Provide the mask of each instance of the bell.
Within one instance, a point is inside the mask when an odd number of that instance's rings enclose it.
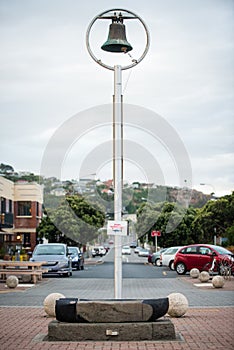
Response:
[[[109,29],[109,33],[107,41],[101,46],[101,49],[105,51],[117,53],[118,52],[125,52],[125,53],[132,50],[133,49],[131,45],[128,42],[126,38],[125,26],[124,24],[119,22],[117,23],[113,22],[110,26]]]

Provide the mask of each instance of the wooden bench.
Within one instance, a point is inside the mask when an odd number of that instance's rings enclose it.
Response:
[[[30,275],[33,283],[36,284],[37,280],[42,280],[42,274],[48,271],[46,270],[42,270],[36,269],[38,270],[12,268],[7,268],[5,269],[0,269],[0,274],[2,279],[5,280],[6,280],[7,276],[12,275],[19,276],[26,275]]]

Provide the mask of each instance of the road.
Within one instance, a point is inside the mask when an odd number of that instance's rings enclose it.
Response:
[[[133,248],[131,255],[122,255],[122,279],[129,278],[152,279],[164,277],[173,278],[177,277],[176,272],[169,269],[165,267],[157,267],[148,263],[147,257],[140,257],[135,253]],[[73,275],[72,278],[97,278],[114,279],[114,248],[107,253],[107,255],[101,258],[99,257],[92,258],[91,262],[94,263],[85,265],[85,271],[73,271]],[[98,264],[93,264],[96,262]]]
[[[175,271],[170,271],[169,268],[157,267],[147,264],[147,258],[140,258],[132,252],[131,256],[123,257],[122,272],[122,298],[138,299],[157,298],[165,297],[171,293],[176,292],[184,294],[187,298],[191,307],[203,307],[232,306],[234,302],[233,290],[202,288],[195,287],[191,281],[189,274],[185,276],[178,276]],[[86,263],[84,271],[73,271],[73,276],[69,278],[53,277],[46,276],[43,281],[23,291],[16,291],[8,293],[0,293],[0,306],[23,306],[42,307],[44,299],[51,293],[61,293],[66,297],[71,297],[93,299],[110,299],[114,298],[114,251],[112,250],[106,256],[101,259],[97,258],[91,259]]]

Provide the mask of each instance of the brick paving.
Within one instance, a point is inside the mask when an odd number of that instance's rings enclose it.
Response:
[[[155,341],[121,342],[108,341],[102,342],[49,342],[45,340],[48,330],[48,323],[54,319],[48,317],[43,308],[43,299],[49,294],[55,292],[61,292],[66,296],[76,296],[93,298],[106,297],[108,289],[112,294],[112,281],[103,279],[46,279],[31,288],[23,287],[17,287],[17,289],[7,289],[4,284],[0,282],[0,350],[49,350],[72,350],[76,349],[83,350],[159,350],[202,349],[229,350],[234,349],[234,334],[233,330],[234,308],[234,278],[226,282],[224,288],[218,289],[211,289],[211,287],[196,288],[192,279],[184,277],[173,279],[158,279],[154,281],[131,279],[123,280],[124,293],[123,297],[130,298],[139,298],[143,295],[147,298],[165,296],[174,291],[184,293],[188,299],[190,307],[185,316],[178,318],[170,318],[174,325],[178,338],[174,341]]]
[[[109,341],[99,342],[54,342],[42,341],[47,334],[49,322],[54,319],[47,316],[43,308],[23,307],[0,307],[1,333],[0,338],[0,346],[1,350],[13,350],[17,349],[22,350],[55,350],[59,349],[64,350],[71,350],[75,349],[84,350],[160,350],[199,349],[232,350],[234,343],[233,329],[234,307],[214,308],[191,308],[182,318],[171,318],[178,336],[178,340],[172,341],[151,341],[129,342],[113,342]]]

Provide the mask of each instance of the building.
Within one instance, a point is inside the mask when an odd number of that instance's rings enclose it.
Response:
[[[34,182],[30,183],[23,181],[19,181],[15,183],[0,176],[0,212],[1,216],[0,225],[0,249],[4,250],[7,253],[13,252],[24,249],[27,251],[32,251],[37,243],[37,235],[36,230],[42,218],[43,213],[42,212],[43,197],[42,186]]]

